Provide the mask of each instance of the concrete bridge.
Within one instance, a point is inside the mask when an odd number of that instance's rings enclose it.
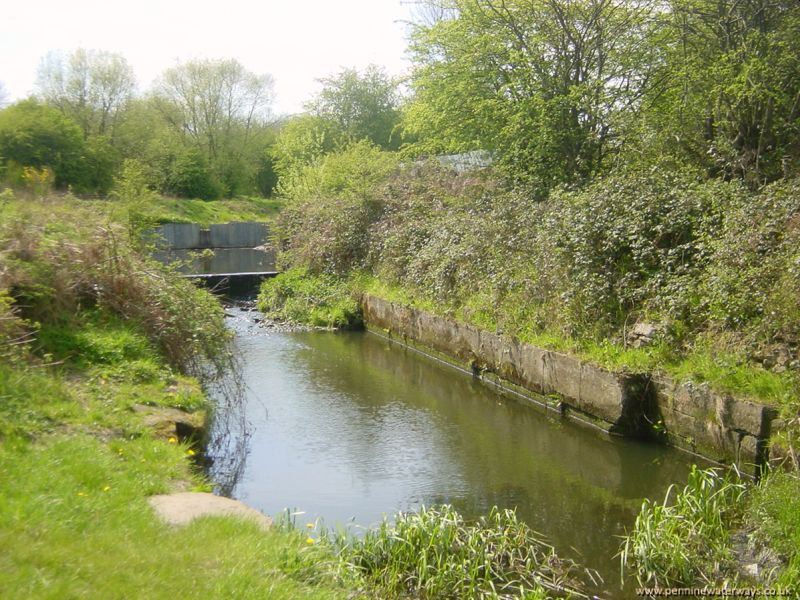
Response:
[[[253,287],[262,279],[276,275],[275,252],[269,245],[269,229],[266,224],[254,222],[238,222],[223,224],[212,224],[206,229],[197,224],[167,223],[153,229],[157,250],[153,253],[156,259],[166,264],[175,264],[183,277],[200,280],[209,287],[240,288]]]

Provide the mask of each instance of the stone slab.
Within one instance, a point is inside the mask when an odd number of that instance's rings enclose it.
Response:
[[[172,526],[183,526],[200,517],[231,516],[253,521],[265,530],[271,527],[273,521],[261,512],[238,501],[208,493],[194,492],[183,492],[166,495],[157,495],[149,498],[149,502],[161,520]]]

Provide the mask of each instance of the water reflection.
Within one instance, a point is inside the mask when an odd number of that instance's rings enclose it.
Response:
[[[288,507],[306,511],[305,519],[323,518],[327,524],[352,520],[364,526],[378,522],[384,514],[436,503],[449,502],[468,517],[483,514],[492,506],[516,507],[521,518],[548,537],[560,553],[580,560],[587,566],[598,570],[612,587],[618,585],[618,565],[613,558],[625,527],[631,526],[643,496],[661,497],[670,483],[684,480],[690,465],[685,455],[652,445],[611,438],[599,432],[562,421],[558,416],[499,396],[488,387],[441,364],[368,333],[270,333],[238,322],[237,346],[243,358],[243,377],[249,389],[248,417],[253,426],[251,450],[243,476],[234,489],[235,496],[272,515]]]
[[[177,264],[179,272],[187,274],[218,274],[241,273],[268,272],[275,270],[275,258],[273,250],[257,248],[219,248],[212,250],[186,250],[180,249],[160,250],[153,253],[153,257],[160,262],[167,264],[173,263]]]

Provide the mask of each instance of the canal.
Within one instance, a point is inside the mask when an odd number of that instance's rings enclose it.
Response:
[[[469,518],[485,513],[492,505],[517,509],[518,515],[536,530],[545,535],[559,553],[598,571],[605,581],[603,597],[621,597],[617,558],[621,535],[632,526],[643,497],[662,498],[670,484],[684,482],[692,461],[688,455],[657,445],[610,437],[604,433],[560,418],[559,414],[497,394],[492,388],[451,367],[371,333],[279,332],[257,325],[258,313],[232,308],[228,321],[236,334],[235,343],[246,388],[246,413],[251,429],[245,465],[231,495],[273,516],[289,510],[303,512],[297,522],[323,521],[325,525],[350,524],[356,529],[377,524],[384,515],[447,502]]]

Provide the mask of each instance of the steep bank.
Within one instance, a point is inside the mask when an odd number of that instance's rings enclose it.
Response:
[[[567,414],[573,410],[612,433],[666,440],[675,445],[720,462],[737,464],[744,471],[764,464],[772,423],[778,414],[773,408],[751,401],[712,391],[708,387],[676,382],[667,377],[607,370],[570,355],[545,349],[428,312],[365,294],[361,303],[365,324],[380,329],[407,343],[416,344],[438,351],[484,378],[513,384],[537,395],[540,400]]]

